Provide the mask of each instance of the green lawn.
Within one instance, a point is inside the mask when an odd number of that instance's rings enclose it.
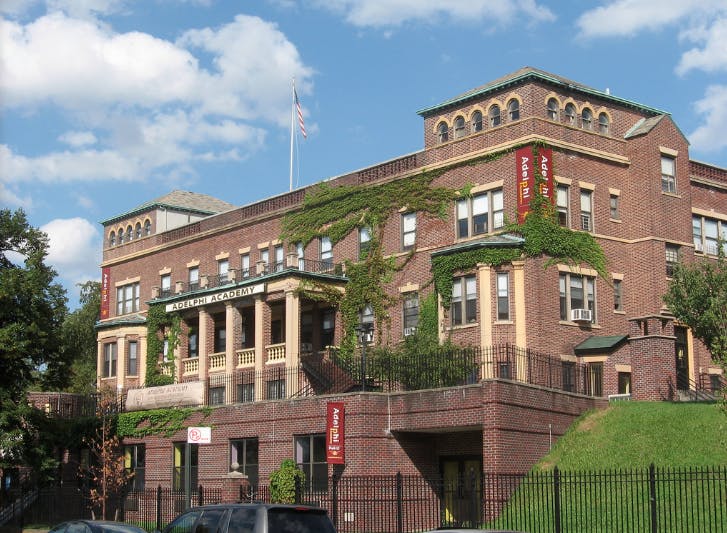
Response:
[[[556,444],[553,449],[538,465],[535,469],[548,470],[557,465],[560,470],[591,470],[647,467],[652,463],[658,467],[710,466],[727,464],[727,415],[719,403],[618,402],[610,405],[607,409],[589,412],[580,418]]]

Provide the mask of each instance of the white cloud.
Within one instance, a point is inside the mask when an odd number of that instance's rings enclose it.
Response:
[[[442,17],[447,17],[458,22],[481,24],[485,22],[503,24],[510,24],[519,19],[529,23],[555,20],[555,15],[547,7],[539,5],[535,0],[450,0],[446,2],[439,0],[315,0],[314,4],[341,14],[351,24],[361,27],[375,27],[398,26],[411,21],[436,22]]]
[[[46,233],[49,239],[49,247],[46,262],[54,268],[66,287],[73,286],[78,283],[99,278],[99,268],[98,261],[101,256],[101,238],[96,225],[82,218],[72,218],[70,219],[55,219],[40,227],[40,230]]]
[[[708,152],[715,151],[727,148],[727,138],[724,134],[724,125],[727,121],[727,85],[714,85],[707,88],[704,98],[695,103],[695,108],[698,113],[704,116],[704,123],[695,130],[689,137],[693,149]]]
[[[698,69],[708,72],[727,70],[727,9],[725,9],[725,15],[715,20],[708,26],[701,26],[682,32],[682,38],[700,44],[702,48],[693,48],[684,53],[676,69],[677,73],[681,75],[693,69]]]
[[[76,148],[78,147],[95,144],[97,140],[96,136],[91,132],[87,131],[68,131],[59,136],[58,140],[68,145]]]

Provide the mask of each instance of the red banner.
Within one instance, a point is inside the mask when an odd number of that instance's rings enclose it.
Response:
[[[554,201],[554,184],[552,154],[552,149],[548,148],[526,146],[516,151],[517,196],[517,204],[518,222],[522,223],[530,209],[530,203],[535,193],[536,173],[540,177],[539,188],[539,193],[544,197]]]
[[[516,150],[517,191],[517,204],[518,222],[522,224],[529,210],[530,202],[534,193],[534,171],[533,150],[531,146],[527,146]]]
[[[109,318],[109,308],[110,286],[110,268],[105,266],[102,270],[101,295],[101,301],[100,318],[103,319]]]
[[[327,463],[332,464],[345,464],[345,432],[344,427],[345,411],[343,402],[327,402],[327,409],[326,440],[326,453]]]

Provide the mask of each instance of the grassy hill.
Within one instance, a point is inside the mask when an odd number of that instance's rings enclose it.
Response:
[[[652,463],[659,467],[727,465],[727,413],[721,403],[617,402],[602,410],[588,412],[582,416],[556,444],[548,455],[536,466],[536,470],[548,470],[557,465],[560,470],[590,470],[645,467]]]

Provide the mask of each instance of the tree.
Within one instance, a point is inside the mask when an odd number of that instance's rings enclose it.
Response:
[[[108,506],[113,499],[121,497],[129,481],[133,475],[126,471],[124,464],[120,439],[116,433],[114,421],[116,401],[114,391],[106,390],[102,392],[98,403],[97,416],[100,420],[100,424],[94,436],[84,440],[90,449],[92,462],[80,471],[82,475],[87,475],[90,482],[89,497],[92,512],[95,518],[95,508],[100,505],[101,511],[100,519],[106,520]],[[118,520],[118,515],[113,518]]]
[[[101,284],[96,281],[88,281],[80,285],[80,299],[81,307],[69,314],[62,325],[62,342],[67,358],[72,361],[68,391],[81,394],[90,394],[96,392],[97,350],[96,332],[94,328],[99,316],[101,293]]]
[[[727,367],[727,262],[722,241],[718,245],[719,253],[716,260],[706,259],[689,264],[679,263],[675,269],[664,300],[669,309],[676,319],[690,327],[695,337],[701,340],[710,351],[713,359]]]
[[[38,428],[28,410],[25,398],[28,388],[32,385],[48,388],[63,386],[67,375],[68,362],[59,342],[60,326],[66,314],[66,300],[65,291],[60,284],[53,282],[57,273],[44,262],[47,255],[48,238],[43,232],[30,226],[22,209],[14,212],[4,208],[0,213],[0,366],[5,377],[0,382],[0,470],[25,465],[42,470],[47,461],[35,454],[38,434]]]
[[[290,459],[286,459],[281,462],[280,468],[270,473],[269,479],[270,481],[271,501],[275,503],[281,503],[290,504],[300,502],[300,495],[305,479],[305,474],[296,464],[294,460]]]

